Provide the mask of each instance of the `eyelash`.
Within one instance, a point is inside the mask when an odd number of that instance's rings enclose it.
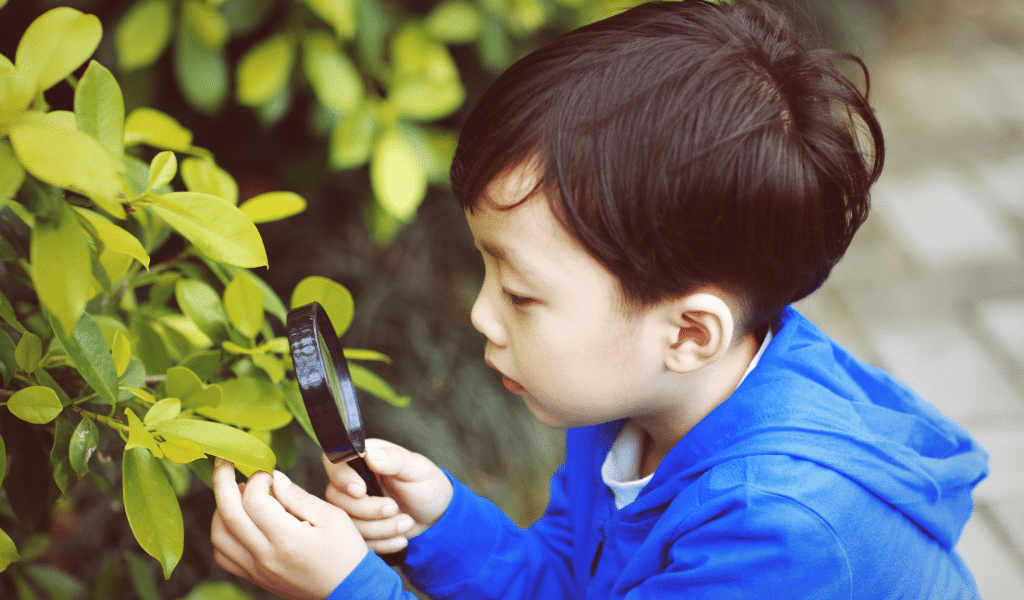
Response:
[[[511,293],[507,290],[503,290],[503,293],[512,305],[519,307],[528,305],[534,302],[534,300],[530,298]]]

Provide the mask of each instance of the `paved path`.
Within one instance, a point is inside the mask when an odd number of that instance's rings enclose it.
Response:
[[[873,195],[873,213],[829,282],[799,308],[857,354],[893,372],[936,406],[965,426],[991,454],[991,476],[975,490],[976,511],[957,546],[976,576],[984,600],[1019,600],[1024,598],[1024,45],[994,36],[991,22],[969,19],[929,34],[937,38],[879,60],[873,70],[878,110],[890,149],[886,170]],[[1024,36],[1024,6],[1013,23],[998,23]]]

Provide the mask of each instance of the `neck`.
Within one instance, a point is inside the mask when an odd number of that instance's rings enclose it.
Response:
[[[670,395],[674,399],[661,410],[632,418],[645,432],[641,460],[641,477],[653,472],[664,457],[694,426],[730,396],[739,384],[760,346],[754,333],[749,333],[733,344],[719,360],[697,371],[672,378]],[[685,390],[681,394],[677,390]]]

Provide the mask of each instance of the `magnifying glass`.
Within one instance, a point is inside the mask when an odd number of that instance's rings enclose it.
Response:
[[[377,477],[369,468],[363,457],[365,453],[365,435],[356,393],[338,336],[323,307],[318,302],[314,302],[288,311],[286,326],[295,373],[303,401],[318,442],[332,463],[346,462],[364,479],[368,495],[383,496]],[[406,553],[402,551],[381,556],[390,565],[402,564]]]

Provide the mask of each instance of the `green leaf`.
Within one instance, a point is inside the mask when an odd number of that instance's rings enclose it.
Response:
[[[35,372],[35,376],[40,384],[47,387],[53,391],[57,396],[62,405],[66,407],[71,404],[71,399],[67,394],[45,369],[39,369]]]
[[[185,367],[191,370],[202,381],[208,381],[214,377],[220,369],[220,359],[222,353],[218,350],[204,350],[193,353],[180,362],[178,366]]]
[[[181,600],[252,600],[251,596],[230,582],[216,581],[205,580],[201,582],[193,588],[191,592]]]
[[[364,101],[363,77],[347,55],[340,51],[332,36],[324,32],[314,32],[303,39],[303,61],[305,73],[321,104],[342,114],[348,114]]]
[[[79,477],[84,477],[88,472],[88,462],[96,450],[99,440],[99,432],[95,422],[87,418],[83,418],[76,427],[71,437],[68,454],[71,466]]]
[[[235,266],[250,268],[268,265],[265,248],[259,233],[252,221],[234,205],[216,196],[191,192],[175,192],[158,196],[160,202],[148,205],[154,212],[207,256],[216,261]]]
[[[191,470],[184,464],[163,460],[161,463],[170,484],[179,498],[183,497],[189,490],[191,482]]]
[[[409,406],[410,400],[408,396],[399,396],[385,381],[375,374],[364,367],[354,364],[350,364],[349,367],[351,377],[354,385],[358,388],[364,390],[393,405],[400,408],[405,408]]]
[[[9,400],[7,405],[12,414],[25,421],[36,424],[44,424],[52,421],[63,411],[63,406],[54,391],[44,386],[31,386],[18,391]]]
[[[177,159],[172,151],[162,151],[155,155],[150,164],[148,189],[153,190],[169,184],[177,172]]]
[[[164,454],[164,458],[177,464],[187,464],[200,459],[206,458],[206,455],[196,443],[186,439],[180,438],[170,438],[160,443],[160,447]]]
[[[16,347],[6,330],[0,327],[0,379],[1,377],[5,387],[18,370],[16,355]]]
[[[62,203],[62,214],[59,223],[38,222],[32,233],[30,254],[33,284],[42,304],[57,320],[64,331],[72,332],[85,309],[91,277],[88,267],[92,261],[86,234],[71,211]]]
[[[113,406],[118,400],[118,378],[111,351],[104,340],[101,330],[90,314],[84,312],[71,336],[67,337],[54,326],[55,332],[69,357],[81,375],[97,394],[102,401]]]
[[[80,207],[73,207],[78,215],[82,216],[92,227],[98,237],[98,242],[102,243],[105,251],[109,251],[128,256],[137,260],[148,270],[151,259],[138,239],[126,230],[112,223],[107,219],[96,213]]]
[[[275,464],[274,454],[268,446],[251,435],[245,432],[225,424],[206,421],[177,418],[157,424],[157,432],[165,436],[173,436],[194,442],[207,454],[220,457],[233,462],[245,475],[250,475],[256,471],[272,471]]]
[[[282,191],[259,194],[243,203],[238,207],[255,223],[265,223],[280,220],[303,212],[306,207],[306,200],[294,192]]]
[[[434,120],[451,114],[463,103],[465,95],[456,64],[445,46],[429,38],[418,25],[408,24],[399,29],[392,42],[392,53],[395,72],[392,85],[388,95],[388,102],[398,115],[417,120]]]
[[[220,297],[210,285],[201,280],[188,278],[181,278],[175,282],[175,298],[180,309],[189,318],[208,336],[213,337],[228,323],[227,315]]]
[[[207,48],[219,50],[223,48],[229,36],[229,27],[228,23],[218,10],[216,6],[206,1],[187,0],[182,9],[183,24],[187,26]]]
[[[126,564],[128,568],[128,573],[137,596],[142,600],[162,600],[157,588],[148,561],[135,553],[125,552],[124,556]],[[103,600],[99,598],[95,600]]]
[[[336,121],[332,129],[330,143],[330,157],[331,165],[337,169],[345,169],[359,167],[368,161],[372,150],[377,130],[377,122],[372,113],[364,108],[360,108]]]
[[[48,11],[33,21],[22,37],[17,49],[15,63],[18,70],[36,82],[37,91],[46,90],[69,75],[89,58],[96,49],[102,35],[102,27],[98,18],[67,7],[59,7]]]
[[[254,339],[263,327],[264,320],[264,303],[261,291],[250,278],[243,276],[238,276],[225,288],[224,297],[224,304],[229,320],[238,332],[250,339]]]
[[[427,17],[424,23],[427,32],[437,40],[450,44],[464,44],[476,41],[480,37],[483,27],[483,19],[479,9],[472,3],[467,0],[447,0],[436,7]]]
[[[9,134],[12,147],[19,160],[28,172],[41,181],[85,195],[101,206],[104,210],[117,217],[124,218],[124,212],[118,199],[121,189],[117,161],[98,141],[77,129],[73,121],[67,121],[57,113],[42,115],[34,113],[11,126]]]
[[[153,147],[181,152],[187,152],[191,150],[192,133],[181,125],[173,118],[158,110],[144,107],[133,109],[126,119],[125,124],[125,136],[124,145],[129,146],[142,143]]]
[[[340,38],[351,39],[356,30],[356,0],[305,0],[307,5],[322,19],[335,30],[336,35]]]
[[[0,483],[2,483],[6,475],[7,461],[6,449],[4,441],[1,435],[0,437]]]
[[[238,185],[229,173],[220,168],[212,159],[189,157],[182,161],[180,169],[181,175],[188,191],[218,196],[232,204],[237,204],[238,196]]]
[[[40,360],[42,357],[42,343],[40,338],[32,332],[25,332],[23,335],[16,348],[15,357],[20,368],[27,373],[32,373],[38,368]]]
[[[60,569],[52,566],[37,563],[24,566],[24,573],[40,588],[45,591],[48,597],[54,600],[86,600],[87,588],[84,582]]]
[[[79,477],[70,464],[69,451],[74,429],[73,424],[65,417],[60,417],[55,422],[53,444],[50,455],[50,463],[54,480],[62,494],[66,494],[71,487],[78,481]]]
[[[316,440],[316,436],[311,423],[300,391],[297,382],[291,380],[283,389],[285,404],[296,420],[311,439]]]
[[[223,392],[219,384],[205,385],[191,369],[180,365],[167,369],[165,383],[165,390],[168,396],[180,399],[182,406],[187,409],[203,406],[216,406],[220,404],[223,396]]]
[[[19,161],[12,148],[7,140],[0,140],[0,207],[4,204],[16,194],[23,184],[25,177],[25,170]]]
[[[119,379],[126,373],[132,357],[131,343],[126,334],[119,330],[115,334],[111,348],[112,356],[115,367],[115,371]]]
[[[121,89],[113,75],[104,67],[93,59],[75,89],[74,108],[78,129],[96,139],[115,159],[120,160],[124,152],[124,131],[125,111],[123,95]]]
[[[285,34],[277,34],[267,38],[248,50],[239,60],[236,71],[237,88],[236,97],[239,103],[250,106],[262,106],[275,97],[287,83],[292,67],[295,51],[294,39]]]
[[[391,364],[391,359],[386,355],[377,351],[364,349],[356,349],[347,348],[343,349],[344,356],[350,360],[370,360],[383,362],[387,364]]]
[[[427,185],[427,179],[423,164],[415,147],[405,139],[396,128],[382,134],[376,144],[370,164],[370,175],[372,188],[380,204],[389,214],[402,221],[409,221],[425,197]]]
[[[129,429],[129,437],[125,447],[126,451],[133,448],[144,448],[148,450],[157,457],[162,457],[162,453],[155,439],[135,413],[129,408],[125,408],[125,415]]]
[[[182,405],[181,401],[177,398],[165,398],[153,405],[147,412],[143,419],[143,423],[148,426],[154,426],[162,422],[176,417],[180,414]]]
[[[124,594],[125,574],[117,557],[107,554],[103,559],[102,565],[93,580],[89,593],[89,600],[100,600],[112,598],[122,598]]]
[[[184,528],[180,505],[160,463],[145,448],[137,447],[125,450],[122,464],[123,478],[123,496],[125,512],[134,535],[142,548],[161,563],[165,579],[169,578],[183,552]]]
[[[17,331],[21,333],[25,333],[26,329],[17,321],[17,317],[9,300],[1,291],[0,294],[0,317],[9,325]]]
[[[251,359],[255,365],[266,373],[272,383],[277,384],[285,377],[285,368],[281,360],[271,354],[261,353],[257,353],[252,355]]]
[[[223,49],[208,47],[198,39],[196,34],[190,27],[180,27],[174,51],[174,71],[179,88],[192,106],[205,113],[212,114],[222,108],[228,96],[229,90],[229,65]]]
[[[127,71],[147,67],[157,60],[168,44],[172,31],[172,12],[170,0],[143,0],[132,5],[115,30],[115,46],[122,71]]]
[[[291,422],[292,416],[285,406],[283,393],[272,383],[266,379],[254,377],[239,377],[223,381],[219,384],[223,391],[223,399],[217,407],[198,407],[196,412],[206,417],[241,428],[268,431],[281,428]]]
[[[0,572],[4,571],[11,564],[20,560],[15,544],[6,532],[0,529]]]
[[[317,301],[322,305],[339,337],[347,330],[351,323],[354,315],[354,301],[350,292],[342,285],[327,278],[319,276],[309,276],[300,281],[293,290],[290,305],[292,309]]]

